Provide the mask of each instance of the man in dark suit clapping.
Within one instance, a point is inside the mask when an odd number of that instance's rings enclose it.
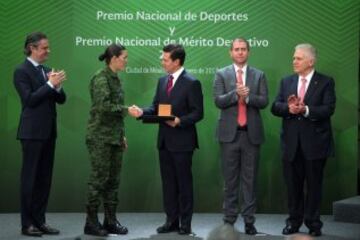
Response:
[[[292,234],[298,232],[303,222],[309,229],[309,234],[313,236],[320,236],[322,224],[319,213],[321,200],[323,174],[323,170],[326,162],[326,158],[333,154],[333,139],[330,119],[334,112],[336,103],[334,80],[330,77],[322,74],[314,69],[316,60],[316,50],[311,44],[300,44],[295,47],[295,52],[293,58],[293,67],[295,74],[283,78],[280,84],[280,89],[271,109],[272,113],[276,116],[282,117],[282,125],[281,142],[284,176],[288,191],[288,204],[289,216],[286,221],[286,225],[283,231],[284,235]]]
[[[27,57],[24,62],[15,69],[14,76],[14,84],[21,101],[21,110],[20,121],[18,129],[17,138],[21,141],[22,151],[21,188],[21,214],[22,234],[30,236],[42,236],[42,234],[59,234],[59,230],[50,227],[46,222],[45,216],[51,184],[55,147],[55,142],[57,134],[56,119],[56,104],[64,104],[66,97],[62,87],[62,83],[66,78],[64,71],[56,72],[42,65],[47,59],[50,51],[49,47],[49,43],[46,35],[40,32],[36,32],[28,35],[25,42],[24,52]]]

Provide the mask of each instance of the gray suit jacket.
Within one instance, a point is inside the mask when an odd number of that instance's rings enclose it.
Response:
[[[213,88],[215,104],[221,111],[216,132],[216,136],[219,141],[225,143],[234,141],[236,135],[238,123],[237,124],[238,106],[238,96],[236,93],[236,73],[233,65],[231,65],[218,70],[215,77]],[[268,94],[267,81],[264,73],[258,69],[248,66],[245,77],[246,81],[246,86],[250,88],[247,106],[247,124],[249,140],[253,144],[257,145],[264,142],[264,134],[263,125],[259,109],[264,109],[268,104]]]

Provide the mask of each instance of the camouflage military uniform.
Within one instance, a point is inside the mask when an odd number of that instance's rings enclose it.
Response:
[[[120,178],[120,174],[122,159],[122,153],[124,149],[124,117],[127,111],[123,104],[124,102],[124,94],[122,89],[121,82],[116,73],[112,72],[110,68],[106,67],[95,74],[91,81],[89,88],[92,102],[87,129],[86,142],[90,156],[92,170],[90,176],[88,187],[88,198],[87,207],[98,208],[102,200],[105,205],[116,206],[118,201],[117,194]]]

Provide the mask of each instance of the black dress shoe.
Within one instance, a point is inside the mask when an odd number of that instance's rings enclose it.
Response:
[[[157,228],[157,233],[166,233],[179,231],[179,226],[178,222],[173,223],[169,222],[166,222],[165,224]]]
[[[39,229],[32,225],[28,226],[30,227],[26,227],[22,228],[22,234],[24,235],[36,237],[42,237],[43,232],[39,230]]]
[[[45,223],[46,224],[42,224],[41,227],[40,225],[38,229],[44,234],[51,235],[57,235],[61,232],[57,229],[53,228],[47,224]]]
[[[323,235],[322,234],[321,230],[319,229],[310,229],[309,231],[309,235],[316,237]]]
[[[256,235],[257,233],[257,231],[254,225],[255,224],[246,223],[245,226],[245,233],[249,235]]]
[[[286,225],[282,232],[283,235],[288,235],[296,233],[300,232],[299,231],[299,227],[295,227],[291,225]]]
[[[191,234],[191,227],[189,226],[181,226],[178,233],[181,235],[187,235]]]

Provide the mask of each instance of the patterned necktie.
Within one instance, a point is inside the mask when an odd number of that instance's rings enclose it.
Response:
[[[237,120],[239,125],[241,126],[245,126],[247,121],[247,117],[246,106],[245,100],[241,98],[239,98],[238,103],[238,115]],[[237,72],[237,82],[242,85],[243,85],[243,77],[242,79],[243,72],[240,68]]]
[[[174,79],[173,75],[169,75],[168,78],[166,90],[168,96],[170,96],[171,91],[173,87],[173,79]]]
[[[301,102],[305,101],[304,100],[304,98],[306,91],[306,84],[307,80],[305,78],[301,78],[301,85],[299,91],[298,97],[299,97]]]

